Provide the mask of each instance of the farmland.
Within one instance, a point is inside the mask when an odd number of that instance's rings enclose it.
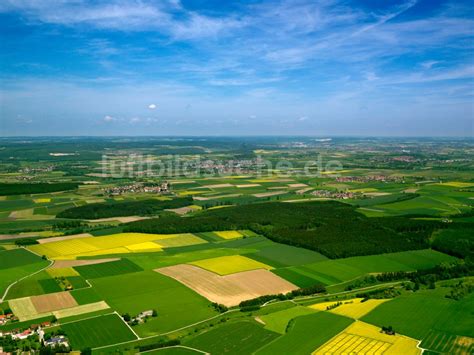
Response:
[[[93,347],[98,347],[124,341],[132,340],[136,338],[131,331],[121,322],[119,317],[114,314],[80,321],[66,324],[61,326],[63,330],[67,332],[67,334],[72,334],[70,338],[72,346],[78,349],[83,349]]]
[[[342,332],[312,353],[314,354],[341,353],[364,353],[399,354],[420,354],[421,352],[417,347],[416,340],[403,337],[398,335],[393,336],[381,333],[378,328],[362,322],[357,321],[352,324]]]
[[[291,325],[286,334],[283,335],[257,352],[259,354],[273,354],[278,351],[286,353],[299,354],[305,354],[310,353],[323,344],[333,336],[351,324],[351,320],[347,318],[335,315],[325,312],[316,313],[297,317]],[[313,329],[319,329],[316,335]]]
[[[247,258],[243,256],[224,256],[219,258],[206,259],[192,262],[191,264],[202,268],[220,275],[226,275],[235,273],[245,271],[260,269],[264,269],[268,270],[272,269],[272,267],[254,260]]]
[[[201,349],[210,353],[223,354],[221,353],[233,354],[251,353],[279,336],[275,333],[265,330],[254,322],[238,322],[224,325],[217,329],[201,334],[186,344],[187,345]],[[245,339],[244,343],[241,339]]]
[[[7,144],[0,152],[0,181],[8,191],[0,196],[0,289],[3,296],[0,313],[12,312],[14,318],[0,325],[0,331],[24,331],[46,321],[46,334],[64,334],[73,350],[91,349],[92,353],[169,353],[290,354],[367,352],[419,354],[419,348],[442,353],[471,353],[474,345],[471,315],[473,311],[473,246],[474,166],[462,158],[474,152],[468,143],[432,141],[428,143],[399,140],[384,142],[342,138],[326,143],[303,139],[304,147],[290,140],[259,138],[240,141],[211,139],[174,141],[153,139],[133,142],[103,139],[73,144],[60,138],[57,149],[80,151],[76,156],[50,156],[46,143],[11,143],[18,153],[30,144],[36,149],[11,160]],[[235,174],[186,176],[176,165],[170,177],[134,175],[130,163],[125,176],[115,178],[107,166],[139,150],[152,161],[169,158],[161,154],[177,150],[190,153],[180,157],[189,164],[198,164],[194,154],[204,154],[213,172],[237,158],[244,171]],[[345,164],[339,174],[332,170],[312,176],[303,173],[305,164],[318,151]],[[394,160],[401,144],[416,152],[424,168]],[[260,155],[272,162],[284,159],[294,166],[272,169],[262,175],[258,172]],[[42,171],[33,156],[55,167],[52,171]],[[24,165],[33,170],[31,183],[25,180]],[[444,165],[450,156],[456,169]],[[103,153],[113,157],[104,163],[100,158]],[[391,326],[394,336],[381,331]],[[156,189],[166,183],[166,191]]]

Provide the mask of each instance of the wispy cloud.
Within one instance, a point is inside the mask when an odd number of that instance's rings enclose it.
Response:
[[[438,117],[443,110],[427,113],[431,107],[459,105],[458,113],[465,118],[472,105],[474,22],[472,15],[473,8],[468,1],[448,1],[441,5],[427,1],[403,0],[362,3],[349,0],[294,0],[235,2],[224,2],[218,7],[176,0],[100,0],[96,1],[80,0],[6,0],[0,3],[0,12],[13,16],[18,31],[5,31],[4,38],[10,53],[0,71],[2,82],[2,104],[13,117],[22,112],[25,100],[36,109],[26,113],[35,122],[39,121],[35,115],[49,116],[54,108],[76,118],[78,111],[86,118],[86,109],[94,112],[92,121],[106,127],[135,127],[162,125],[167,121],[173,124],[207,127],[251,121],[267,126],[271,123],[307,127],[328,121],[341,122],[343,116],[360,120],[384,116],[390,107],[404,118],[415,112],[424,117]],[[333,125],[338,130],[342,123]],[[19,38],[10,39],[12,33]],[[84,107],[84,102],[94,103]]]

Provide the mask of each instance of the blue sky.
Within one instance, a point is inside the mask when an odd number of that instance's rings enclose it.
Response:
[[[294,1],[170,0],[151,1],[125,0],[94,1],[78,0],[3,0],[0,5],[0,135],[340,135],[473,136],[474,106],[473,94],[474,62],[474,6],[472,1],[413,0],[367,0],[353,1],[331,0]]]

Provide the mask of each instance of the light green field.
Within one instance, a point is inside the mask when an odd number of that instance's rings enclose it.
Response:
[[[303,277],[314,279],[313,283],[320,282],[327,285],[335,284],[351,280],[369,273],[380,272],[409,271],[433,267],[443,262],[447,262],[455,260],[455,258],[433,250],[419,250],[415,251],[410,251],[376,255],[355,257],[333,260],[328,260],[315,263],[275,270],[275,273],[285,278],[290,282],[301,283]],[[284,270],[289,270],[288,274]]]
[[[158,317],[151,319],[147,323],[134,327],[135,331],[142,336],[148,336],[156,333],[169,331],[207,318],[216,314],[210,306],[208,301],[204,298],[180,283],[172,279],[152,271],[145,271],[135,273],[94,279],[90,281],[98,295],[108,303],[110,307],[116,310],[121,314],[127,313],[134,315],[146,310],[157,309]]]
[[[288,324],[291,320],[299,316],[311,314],[317,312],[309,307],[297,306],[290,308],[284,310],[275,312],[267,315],[261,316],[260,318],[265,324],[265,329],[276,332],[276,333],[285,334]]]
[[[425,290],[410,294],[403,295],[380,305],[374,310],[362,318],[363,321],[380,326],[389,324],[399,333],[421,340],[425,338],[431,330],[434,330],[456,335],[474,337],[474,330],[472,317],[466,317],[466,313],[472,313],[474,310],[474,295],[472,294],[459,301],[445,298],[445,294],[449,291],[445,288],[439,287],[435,290]]]
[[[61,327],[67,334],[73,348],[77,349],[92,348],[109,345],[117,343],[136,339],[135,335],[130,330],[119,317],[118,315],[112,314],[74,322],[62,325]]]
[[[278,337],[276,333],[266,330],[260,325],[253,321],[241,321],[236,323],[225,324],[216,329],[209,328],[210,330],[185,343],[185,345],[205,351],[214,354],[250,354]]]
[[[261,349],[255,353],[260,355],[267,354],[310,354],[315,350],[352,323],[351,319],[326,312],[317,312],[317,313],[301,316],[294,319],[290,325],[286,334],[282,335],[277,339]]]

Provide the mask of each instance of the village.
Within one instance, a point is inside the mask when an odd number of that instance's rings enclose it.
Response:
[[[56,319],[52,319],[51,321],[46,321],[39,323],[32,324],[27,328],[17,328],[10,330],[4,330],[0,331],[0,354],[8,354],[17,353],[16,349],[31,350],[37,350],[45,347],[67,352],[69,352],[70,347],[69,342],[64,332],[60,330],[56,331],[51,331],[45,332],[45,329],[52,327],[56,321]],[[3,325],[8,323],[6,322],[0,324]],[[12,320],[14,317],[10,317]]]
[[[367,176],[344,176],[336,177],[336,182],[346,183],[349,182],[358,182],[362,183],[373,182],[403,182],[403,178],[394,176],[378,175],[369,175]]]
[[[103,190],[105,194],[115,196],[130,193],[149,193],[162,194],[166,194],[170,192],[171,184],[167,181],[157,184],[151,184],[137,183],[128,185],[120,186],[116,186],[109,188]]]

